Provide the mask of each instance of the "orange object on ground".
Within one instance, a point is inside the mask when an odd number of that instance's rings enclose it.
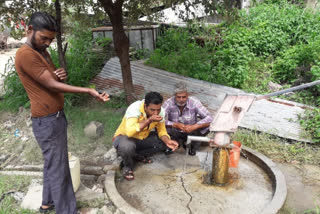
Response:
[[[232,148],[229,153],[229,167],[236,168],[238,167],[239,162],[240,158],[241,144],[241,143],[237,141],[233,141],[233,144],[236,146]]]

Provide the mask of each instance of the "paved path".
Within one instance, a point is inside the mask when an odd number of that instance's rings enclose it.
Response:
[[[166,98],[171,97],[175,83],[182,81],[186,83],[191,94],[201,100],[209,109],[213,114],[217,111],[221,104],[227,94],[235,95],[240,94],[246,94],[244,91],[237,89],[190,78],[144,65],[141,61],[132,61],[131,68],[135,91],[141,98],[147,91],[158,91]],[[251,107],[242,120],[239,126],[243,128],[260,131],[271,134],[290,139],[307,142],[312,140],[301,137],[301,128],[298,121],[298,115],[303,113],[306,106],[301,104],[279,99],[273,99],[271,100],[261,100],[253,103]],[[115,57],[109,60],[101,71],[92,82],[97,85],[97,89],[106,91],[110,94],[118,94],[123,91],[121,69],[118,58]]]

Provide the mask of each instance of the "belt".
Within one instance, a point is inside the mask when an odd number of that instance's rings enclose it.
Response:
[[[48,115],[40,117],[30,117],[33,119],[40,119],[45,118],[54,117],[54,116],[58,118],[60,116],[64,114],[63,108],[62,110],[60,110],[54,113],[52,113]]]

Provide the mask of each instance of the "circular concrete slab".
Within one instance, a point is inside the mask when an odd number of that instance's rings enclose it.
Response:
[[[135,170],[135,180],[131,181],[127,181],[122,179],[116,181],[117,188],[122,198],[135,208],[144,213],[176,213],[261,213],[268,205],[272,201],[274,194],[274,183],[268,174],[258,166],[249,160],[241,158],[238,169],[230,169],[231,180],[229,184],[224,187],[220,187],[204,184],[205,178],[211,168],[212,156],[212,152],[209,147],[206,151],[197,152],[197,156],[186,156],[182,149],[172,155],[166,156],[162,154],[153,156],[154,163],[150,164],[138,164]]]

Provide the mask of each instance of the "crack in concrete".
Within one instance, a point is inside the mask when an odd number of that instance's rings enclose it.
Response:
[[[189,211],[190,214],[192,214],[191,207],[190,209],[190,204],[192,201],[193,197],[192,196],[187,190],[184,183],[183,177],[181,174],[180,179],[182,184],[182,188],[183,187],[185,192],[190,196],[189,202],[187,203],[187,207]]]

